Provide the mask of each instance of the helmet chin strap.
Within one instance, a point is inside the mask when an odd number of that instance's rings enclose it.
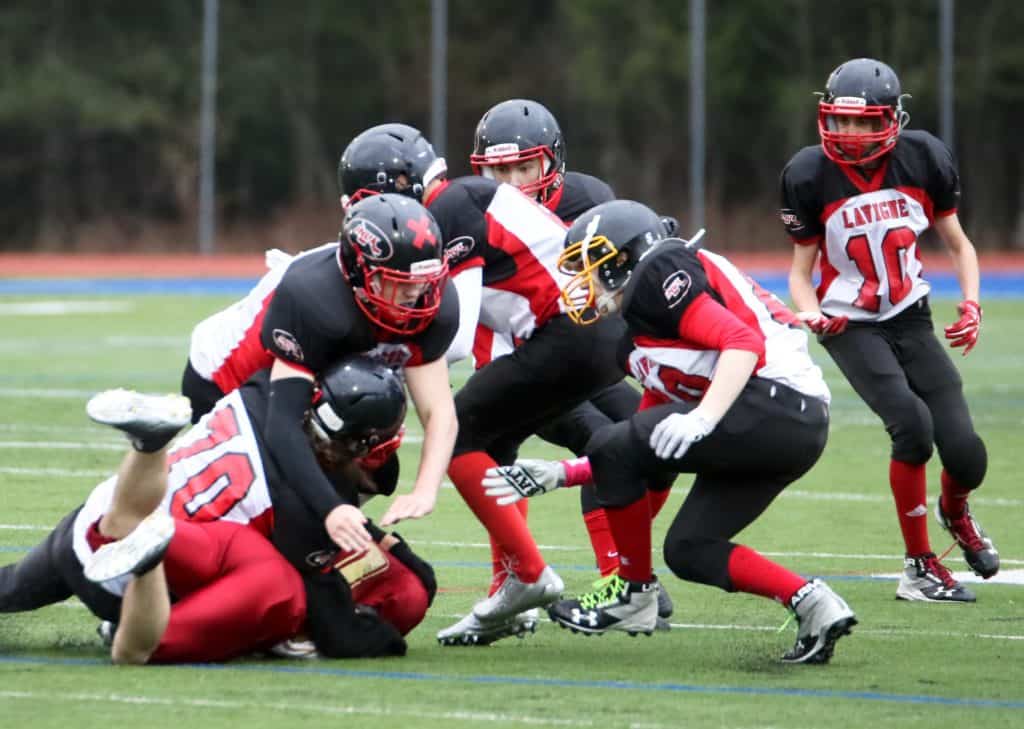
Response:
[[[619,309],[619,304],[617,298],[617,292],[604,290],[597,298],[595,303],[595,307],[599,313],[603,316],[611,315],[617,313]]]

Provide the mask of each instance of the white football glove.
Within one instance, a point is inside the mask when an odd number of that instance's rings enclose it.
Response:
[[[565,467],[560,462],[535,459],[520,459],[510,466],[500,466],[487,469],[482,484],[487,495],[496,498],[499,505],[513,504],[521,499],[545,493],[565,485],[566,477]]]
[[[712,432],[714,425],[695,412],[685,413],[672,413],[661,420],[654,428],[649,440],[649,444],[658,458],[669,460],[681,458],[692,444],[700,440]]]

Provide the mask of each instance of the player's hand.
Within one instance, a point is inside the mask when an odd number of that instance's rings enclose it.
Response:
[[[435,507],[436,498],[414,492],[396,497],[379,521],[380,526],[389,526],[406,519],[420,518],[431,513]]]
[[[843,332],[846,328],[849,321],[849,316],[830,317],[820,312],[803,311],[797,313],[796,317],[801,321],[814,333],[819,335],[830,336],[837,335]]]
[[[325,520],[325,527],[329,536],[342,550],[359,552],[365,550],[373,540],[365,526],[367,518],[357,507],[347,504],[343,504],[334,508],[327,516]]]
[[[649,440],[649,444],[658,458],[668,460],[681,458],[693,443],[697,442],[709,434],[715,427],[696,412],[684,413],[672,413],[661,420],[654,428]]]
[[[496,498],[498,505],[513,504],[521,499],[545,493],[565,485],[566,479],[565,467],[558,461],[548,461],[536,459],[520,459],[510,466],[498,466],[487,469],[482,484],[487,495]]]
[[[953,324],[945,328],[945,336],[950,342],[951,348],[964,347],[963,356],[967,355],[976,345],[980,333],[982,310],[978,302],[971,300],[965,300],[959,304],[957,308],[960,318]]]

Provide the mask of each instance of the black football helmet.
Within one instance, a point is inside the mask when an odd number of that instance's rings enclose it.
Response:
[[[352,459],[370,457],[375,450],[386,449],[401,436],[407,405],[404,386],[399,376],[386,365],[363,354],[348,355],[331,366],[318,378],[310,414],[310,423],[316,436],[341,449],[345,457]]]
[[[542,201],[547,200],[563,183],[566,165],[565,143],[558,122],[548,109],[536,101],[521,99],[512,99],[500,103],[488,110],[479,121],[474,138],[474,148],[470,158],[474,174],[491,176],[490,166],[536,159],[542,159],[541,179],[520,188],[526,194],[537,197]]]
[[[395,334],[410,335],[423,331],[438,313],[449,270],[442,256],[442,237],[439,227],[430,212],[418,202],[402,195],[385,193],[365,198],[347,207],[340,235],[338,255],[342,271],[353,289],[356,303],[371,322],[380,328]]]
[[[607,202],[590,209],[576,220],[567,232],[564,249],[558,263],[561,272],[572,277],[562,290],[561,294],[569,316],[578,324],[590,324],[601,316],[615,312],[614,296],[625,286],[639,260],[661,240],[666,238],[667,227],[661,216],[643,204],[633,201],[620,199]]]
[[[343,153],[338,165],[338,181],[345,205],[353,203],[368,195],[390,192],[402,194],[421,202],[426,185],[446,173],[445,159],[437,157],[431,144],[418,129],[401,123],[387,123],[367,129],[352,140]]]
[[[909,114],[902,109],[903,95],[899,79],[891,67],[876,59],[858,58],[843,63],[829,75],[818,109],[818,126],[824,152],[829,159],[842,165],[861,165],[875,160],[888,153],[895,146],[900,130],[909,122]],[[854,116],[882,120],[881,128],[876,131],[864,133],[842,133],[835,119],[840,116]]]

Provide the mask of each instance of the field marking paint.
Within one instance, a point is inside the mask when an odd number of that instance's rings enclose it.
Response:
[[[100,441],[82,441],[78,442],[62,441],[0,441],[0,449],[44,449],[67,450],[88,450],[125,451],[127,447],[125,443],[119,443]]]
[[[105,478],[113,474],[115,469],[96,470],[92,469],[35,468],[25,467],[0,467],[0,474],[7,475],[42,477],[60,477],[83,478],[88,477],[92,478],[101,477]]]
[[[71,399],[82,400],[89,398],[96,394],[97,390],[88,390],[49,388],[26,388],[0,387],[0,397],[13,398]]]
[[[901,561],[904,556],[895,554],[845,553],[789,551],[761,551],[762,555],[784,558],[803,558],[869,561],[883,560],[890,561]],[[490,550],[490,543],[440,540],[429,540],[409,539],[411,544],[435,547],[447,547],[459,549],[473,549]],[[555,552],[590,552],[592,547],[586,546],[539,544],[538,548],[544,551]],[[0,531],[49,531],[53,526],[23,524],[0,524]],[[73,471],[68,473],[75,475],[106,476],[111,475],[111,471]],[[1001,557],[1001,564],[1006,565],[1024,565],[1024,559],[1016,559]],[[488,563],[463,563],[481,567],[490,566]],[[29,469],[0,469],[0,473],[7,471],[20,471]],[[898,579],[898,573],[891,578]],[[1014,573],[1020,570],[1009,570]]]
[[[98,300],[94,301],[72,300],[40,300],[35,301],[0,303],[0,316],[59,316],[79,314],[92,314],[125,313],[135,309],[134,303],[127,301],[114,301]]]
[[[331,715],[364,715],[378,717],[406,717],[508,724],[543,726],[594,726],[593,722],[588,720],[530,716],[517,713],[513,715],[494,712],[482,712],[466,710],[439,712],[426,707],[407,706],[403,708],[348,705],[315,704],[282,702],[232,701],[222,699],[184,698],[166,698],[140,695],[106,694],[90,693],[48,694],[26,691],[0,691],[0,699],[17,699],[48,702],[55,699],[66,702],[87,702],[178,707],[190,707],[235,711],[249,709],[282,711],[287,712],[310,712]],[[643,725],[660,728],[660,724]]]
[[[1024,700],[1006,700],[840,690],[718,685],[697,685],[674,683],[645,683],[632,681],[542,678],[494,675],[461,676],[426,672],[372,671],[313,666],[307,664],[300,666],[279,666],[224,664],[184,664],[175,668],[194,671],[198,670],[339,677],[361,679],[481,685],[502,685],[524,687],[547,687],[577,689],[602,689],[670,693],[792,697],[865,701],[880,703],[917,704],[1004,709],[1024,709]],[[87,659],[58,659],[0,656],[0,663],[81,667],[109,665],[107,661]],[[114,694],[79,694],[83,697],[97,697],[101,700],[114,696],[126,702],[145,701],[189,701],[178,699],[153,699],[143,696],[121,696]],[[13,699],[19,694],[48,701],[54,700],[51,694],[11,691]],[[453,717],[467,717],[471,712],[451,712]],[[481,716],[502,716],[484,712]],[[252,706],[248,701],[238,706]],[[576,718],[566,722],[580,722]],[[540,718],[541,722],[553,720]],[[7,695],[0,691],[0,697]]]

